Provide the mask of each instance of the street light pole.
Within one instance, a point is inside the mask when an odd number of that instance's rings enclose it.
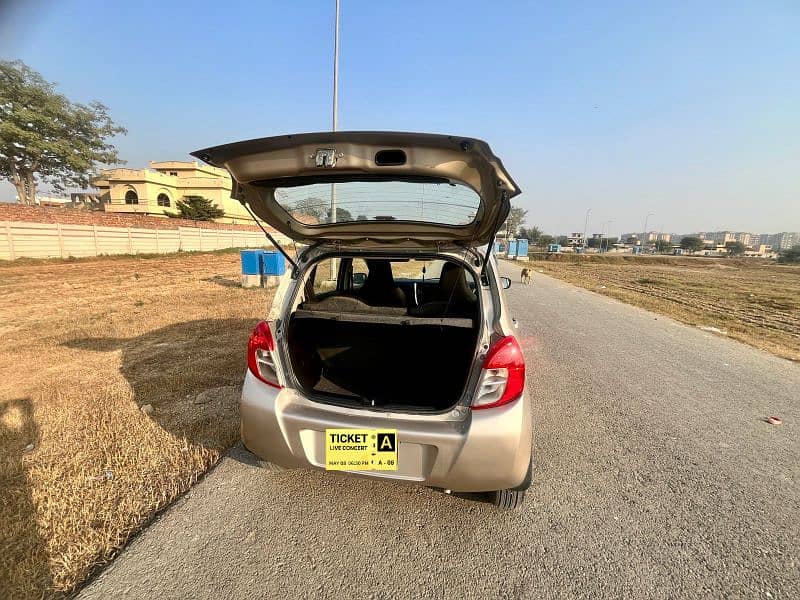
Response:
[[[333,73],[332,121],[332,131],[336,133],[338,126],[338,66],[339,44],[339,26],[340,0],[335,0],[334,48]],[[335,183],[331,183],[330,215],[329,219],[330,223],[337,223],[336,188]],[[337,259],[332,257],[330,279],[333,281],[337,280]]]
[[[602,246],[603,238],[603,234],[605,231],[606,225],[611,226],[609,225],[615,221],[611,219],[604,223],[602,228],[601,229],[601,234],[599,246],[599,253],[603,252]],[[610,226],[609,228],[609,233],[610,231]]]
[[[588,223],[588,219],[592,209],[590,208],[586,210],[585,221],[583,236],[582,247],[582,251],[585,251],[586,245],[586,240]]]
[[[332,120],[332,131],[336,133],[338,126],[338,66],[339,44],[339,16],[340,0],[335,0],[335,17],[334,40],[333,82]],[[336,206],[336,193],[335,184],[331,183],[331,208],[330,223],[337,223]]]
[[[653,212],[648,212],[645,219],[644,224],[644,229],[643,236],[648,237],[647,230],[647,223],[648,225],[649,216],[652,216],[656,214]],[[643,238],[642,243],[642,254],[644,251],[644,245],[645,241]]]
[[[602,222],[601,226],[600,235],[598,246],[598,253],[601,254],[602,252],[602,247],[603,235],[605,228],[606,224]]]

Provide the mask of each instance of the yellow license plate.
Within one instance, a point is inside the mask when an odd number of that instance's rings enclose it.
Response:
[[[397,470],[397,449],[398,444],[397,433],[396,429],[325,429],[325,450],[326,470]]]

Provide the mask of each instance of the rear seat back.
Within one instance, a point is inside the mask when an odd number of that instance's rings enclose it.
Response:
[[[365,283],[356,293],[357,297],[370,306],[397,307],[407,307],[406,293],[394,282],[390,261],[381,259],[367,259],[368,274]]]
[[[455,263],[447,262],[442,269],[437,292],[432,300],[410,310],[409,314],[413,316],[436,317],[464,317],[477,318],[478,301],[474,292],[470,289],[466,279],[466,273],[463,267]]]

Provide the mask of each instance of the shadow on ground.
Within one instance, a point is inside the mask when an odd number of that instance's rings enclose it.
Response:
[[[215,275],[204,279],[202,281],[214,283],[223,287],[232,288],[241,288],[242,284],[241,280],[228,278],[219,275]]]
[[[7,598],[22,596],[33,597],[51,586],[51,576],[49,568],[49,560],[44,541],[40,535],[37,523],[36,507],[33,501],[25,455],[33,451],[38,444],[39,431],[34,419],[32,399],[25,397],[0,402],[0,597]]]
[[[101,352],[122,351],[120,371],[131,387],[134,400],[139,407],[152,407],[151,417],[168,432],[208,448],[227,449],[238,439],[238,399],[246,364],[246,346],[248,337],[255,323],[254,319],[204,319],[175,324],[130,338],[82,338],[65,342],[68,347]]]

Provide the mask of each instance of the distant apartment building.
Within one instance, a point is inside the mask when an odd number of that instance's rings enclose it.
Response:
[[[749,232],[745,232],[717,231],[719,232],[702,232],[697,235],[720,246],[724,246],[728,243],[733,242],[739,242],[750,248],[756,249],[763,245],[770,246],[774,248],[781,248],[781,244],[785,245],[783,249],[790,247],[794,243],[800,242],[800,233],[785,232],[777,234],[754,234]]]
[[[92,182],[105,211],[166,217],[168,212],[177,212],[176,205],[177,201],[187,196],[200,196],[208,199],[225,211],[225,215],[217,221],[232,223],[253,223],[252,219],[242,205],[231,198],[231,179],[227,171],[212,166],[202,165],[195,161],[172,161],[156,162],[150,161],[148,169],[132,169],[120,168],[105,170]]]
[[[734,242],[741,242],[746,248],[751,249],[753,254],[762,255],[768,255],[774,252],[791,248],[793,245],[800,244],[800,232],[783,232],[775,234],[756,234],[745,232],[719,231],[715,232],[701,232],[688,235],[699,237],[704,240],[707,247],[725,248],[727,244]],[[675,236],[679,239],[686,236]]]
[[[733,242],[737,241],[736,233],[731,231],[717,231],[713,232],[703,232],[699,235],[702,239],[712,241],[718,246],[724,246],[729,242]]]
[[[671,242],[675,235],[676,234],[652,231],[643,233],[639,232],[623,233],[620,238],[621,242],[632,243],[627,240],[633,240],[633,244],[638,245],[642,239],[647,243],[654,242],[661,240]]]
[[[800,232],[782,232],[775,234],[767,234],[762,237],[761,242],[770,245],[773,250],[786,250],[792,247],[792,246],[800,244]]]

